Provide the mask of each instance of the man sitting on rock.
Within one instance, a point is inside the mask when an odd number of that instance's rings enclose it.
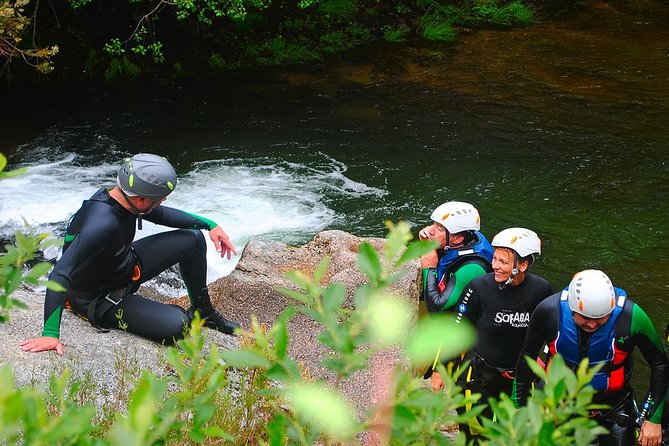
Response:
[[[206,243],[201,230],[206,229],[217,250],[229,259],[236,250],[225,232],[214,221],[161,205],[175,187],[178,179],[173,166],[163,157],[150,154],[138,154],[125,160],[119,170],[116,187],[99,189],[91,198],[85,201],[70,222],[65,237],[62,255],[48,278],[63,287],[64,291],[46,290],[43,336],[20,343],[21,350],[33,352],[54,350],[62,356],[63,346],[59,338],[62,311],[68,301],[72,309],[102,331],[118,326],[129,332],[163,343],[170,344],[183,337],[184,327],[190,324],[196,309],[204,320],[206,326],[231,335],[239,325],[225,318],[212,307],[206,284]],[[189,310],[151,300],[135,293],[141,285],[175,264],[179,266],[191,303]],[[180,229],[153,235],[133,242],[136,225],[141,231],[143,218],[153,223]]]

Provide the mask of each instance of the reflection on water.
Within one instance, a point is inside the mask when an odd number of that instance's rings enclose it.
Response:
[[[177,85],[117,86],[57,90],[50,88],[1,92],[15,107],[3,107],[0,124],[0,151],[10,152],[12,162],[38,163],[50,153],[79,153],[85,165],[98,166],[110,163],[124,153],[142,150],[160,152],[174,160],[183,175],[197,170],[200,162],[233,158],[241,164],[257,165],[267,156],[277,165],[299,166],[296,171],[335,174],[340,165],[345,180],[330,182],[309,205],[335,215],[326,225],[361,235],[384,235],[384,219],[407,220],[417,226],[425,225],[433,207],[452,198],[473,202],[483,214],[483,231],[490,236],[506,226],[528,226],[544,238],[544,255],[535,268],[558,289],[567,284],[574,271],[594,267],[603,269],[651,314],[658,328],[667,322],[669,243],[668,205],[669,74],[669,5],[664,1],[578,2],[559,15],[544,15],[535,27],[508,31],[479,30],[463,34],[456,43],[407,46],[384,44],[356,52],[319,70],[280,70]],[[337,192],[348,181],[372,193]],[[296,185],[295,201],[312,189]],[[300,235],[305,242],[314,234],[308,230]],[[215,179],[225,184],[226,176]]]

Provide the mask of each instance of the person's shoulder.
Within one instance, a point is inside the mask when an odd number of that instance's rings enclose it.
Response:
[[[536,307],[533,314],[543,317],[544,316],[557,315],[561,296],[561,293],[554,293],[542,300]]]
[[[121,219],[125,216],[119,206],[115,205],[116,202],[110,197],[106,189],[102,188],[95,193],[91,198],[85,201],[78,213],[81,229],[93,227],[98,232],[106,230],[115,230],[118,226]]]
[[[549,284],[549,282],[544,278],[543,277],[531,272],[526,273],[526,277],[530,279],[530,281],[531,281],[537,284]]]
[[[463,270],[463,268],[469,270],[477,270],[481,272],[479,275],[487,274],[490,270],[490,264],[485,258],[478,256],[472,255],[468,256],[462,257],[457,266],[457,271]]]
[[[548,280],[543,277],[533,273],[528,273],[526,277],[530,279],[530,283],[537,289],[546,290],[549,294],[553,294],[553,289],[551,285]]]
[[[488,273],[478,276],[471,281],[472,284],[485,285],[485,284],[491,282],[489,281],[494,281],[494,273]]]
[[[538,307],[541,306],[542,308],[549,307],[553,307],[557,308],[561,299],[561,292],[557,292],[548,296],[539,303]]]
[[[496,283],[494,279],[494,273],[485,273],[487,274],[480,275],[476,277],[471,280],[468,286],[471,289],[475,291],[479,291],[487,288]]]

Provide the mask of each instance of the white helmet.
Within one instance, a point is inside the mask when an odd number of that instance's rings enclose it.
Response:
[[[480,218],[478,210],[472,205],[468,203],[455,201],[450,201],[438,206],[433,212],[431,216],[432,220],[443,225],[447,229],[449,233],[454,234],[464,231],[478,231],[480,228]]]
[[[569,285],[568,292],[568,302],[571,310],[586,317],[595,319],[603,317],[609,314],[614,309],[616,296],[614,288],[609,278],[603,271],[589,269],[575,274]]]
[[[498,233],[493,239],[491,243],[492,247],[499,247],[511,249],[517,253],[520,258],[535,254],[541,254],[541,241],[536,233],[528,229],[522,228],[508,228]]]

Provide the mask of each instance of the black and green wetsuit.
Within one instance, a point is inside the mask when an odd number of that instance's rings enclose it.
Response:
[[[592,402],[609,405],[612,409],[594,415],[598,422],[611,432],[598,440],[600,445],[634,445],[634,398],[630,383],[633,365],[632,351],[638,347],[651,369],[650,386],[650,396],[647,400],[644,408],[646,419],[654,423],[660,423],[665,402],[669,364],[659,337],[650,319],[640,306],[629,299],[620,302],[621,309],[617,315],[611,330],[603,333],[609,340],[612,355],[605,364],[602,372],[608,375],[608,388],[604,387],[596,393]],[[571,362],[577,364],[579,359],[585,356],[585,352],[594,351],[593,346],[600,330],[606,330],[605,326],[601,327],[594,333],[587,333],[579,329],[573,332],[565,322],[565,317],[570,318],[570,311],[565,309],[563,292],[552,295],[538,306],[531,317],[524,345],[516,369],[513,393],[513,400],[516,405],[525,404],[530,390],[530,384],[534,377],[525,357],[536,358],[543,346],[548,345],[552,353],[560,352],[559,343],[567,346],[572,343],[573,347],[563,350],[580,352],[580,358],[572,358]],[[588,356],[591,362],[597,362],[597,358]]]
[[[481,232],[475,231],[473,240],[465,246],[443,250],[438,250],[439,262],[437,268],[423,268],[423,278],[422,297],[425,301],[428,311],[433,312],[452,311],[462,292],[472,279],[492,271],[491,264],[493,249]]]
[[[175,264],[179,264],[182,277],[191,297],[206,288],[206,243],[200,229],[210,230],[217,226],[214,222],[173,208],[159,206],[142,218],[157,224],[182,229],[153,235],[133,242],[136,229],[137,216],[127,210],[111,197],[105,188],[101,188],[89,199],[85,201],[69,223],[62,255],[48,278],[65,287],[65,292],[46,291],[43,336],[60,337],[60,323],[62,311],[68,298],[75,311],[87,317],[92,324],[108,328],[118,326],[115,313],[121,308],[126,330],[154,340],[170,342],[181,337],[184,323],[190,322],[186,312],[177,307],[146,299],[134,293],[140,285]],[[120,289],[108,301],[108,294]],[[96,311],[91,313],[91,304]]]

